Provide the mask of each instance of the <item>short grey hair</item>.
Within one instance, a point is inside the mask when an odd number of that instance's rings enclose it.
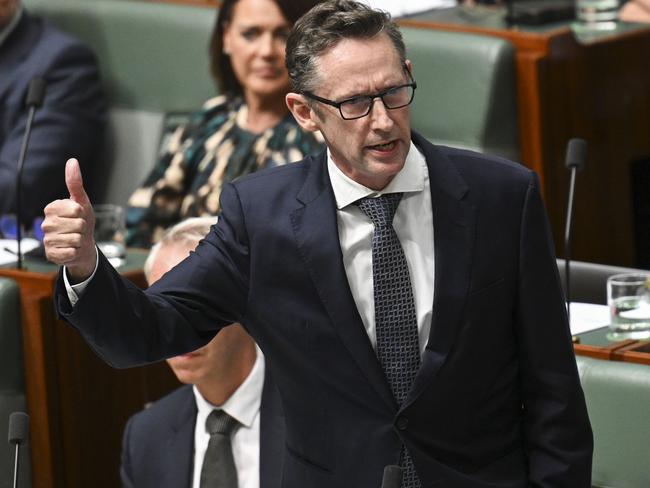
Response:
[[[199,217],[189,218],[178,223],[165,231],[160,241],[152,247],[146,259],[143,269],[145,276],[148,280],[154,263],[160,250],[164,247],[175,245],[184,245],[193,250],[198,244],[210,231],[211,226],[217,223],[217,216],[205,216]]]
[[[398,27],[387,12],[373,9],[364,4],[350,0],[331,0],[318,4],[297,21],[289,36],[286,46],[286,64],[295,92],[314,91],[318,82],[317,65],[318,57],[344,39],[370,39],[383,32],[387,34],[392,42],[402,63],[406,61],[406,51],[402,36]]]

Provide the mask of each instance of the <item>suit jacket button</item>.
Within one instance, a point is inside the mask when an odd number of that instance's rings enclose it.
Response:
[[[405,416],[401,416],[397,418],[396,425],[397,429],[403,431],[407,429],[409,423],[408,418],[404,417]]]

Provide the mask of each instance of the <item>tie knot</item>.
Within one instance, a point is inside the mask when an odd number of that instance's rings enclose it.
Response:
[[[385,194],[375,198],[367,197],[361,199],[354,203],[360,208],[360,210],[369,217],[375,226],[388,226],[392,225],[393,219],[398,206],[403,194],[401,193],[391,193],[389,194]]]
[[[231,433],[239,423],[238,421],[222,410],[213,410],[206,419],[206,431],[211,435],[217,434],[230,435]]]

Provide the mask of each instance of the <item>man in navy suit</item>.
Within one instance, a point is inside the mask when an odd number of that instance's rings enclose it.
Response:
[[[211,461],[206,454],[210,436],[206,429],[207,416],[215,409],[220,409],[238,421],[231,438],[232,450],[239,488],[279,488],[284,440],[284,428],[278,394],[265,367],[264,358],[253,341],[240,325],[236,324],[216,336],[206,346],[185,355],[169,358],[167,362],[183,386],[136,414],[128,421],[123,438],[121,476],[124,487],[150,488],[200,488],[202,466]],[[212,217],[200,217],[186,220],[170,228],[149,253],[144,269],[147,280],[151,285],[190,253],[217,220]]]
[[[77,40],[57,30],[44,20],[30,15],[22,6],[20,0],[0,0],[0,215],[15,212],[15,199],[16,169],[28,114],[25,102],[29,82],[36,77],[42,77],[46,83],[46,92],[43,104],[35,118],[24,168],[22,202],[24,222],[29,222],[41,215],[44,205],[52,200],[66,195],[64,181],[62,177],[63,161],[73,155],[83,158],[89,170],[95,163],[101,147],[106,116],[106,104],[101,86],[96,60],[91,51]]]
[[[64,265],[55,301],[59,311],[111,365],[128,366],[186,352],[208,342],[219,328],[239,321],[257,342],[273,370],[287,420],[283,488],[379,487],[386,472],[385,486],[462,488],[589,487],[593,441],[577,371],[547,222],[535,174],[517,164],[463,150],[434,146],[410,130],[409,109],[416,85],[398,28],[386,15],[349,0],[322,2],[297,22],[287,42],[287,65],[295,90],[285,98],[294,116],[304,129],[322,131],[328,150],[303,161],[243,178],[223,188],[220,220],[196,251],[144,293],[121,278],[97,252],[92,238],[93,216],[75,159],[65,168],[70,197],[46,207],[46,252],[51,260]]]

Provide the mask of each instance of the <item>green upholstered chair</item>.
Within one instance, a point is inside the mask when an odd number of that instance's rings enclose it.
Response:
[[[208,45],[216,13],[212,8],[128,0],[23,0],[29,11],[44,16],[61,29],[79,38],[92,48],[97,55],[110,104],[109,126],[105,157],[100,169],[94,176],[97,190],[93,195],[95,202],[125,203],[132,192],[144,179],[156,160],[165,117],[168,113],[193,111],[199,108],[204,101],[217,93],[209,72]]]
[[[9,415],[13,412],[26,410],[20,314],[20,301],[18,287],[14,280],[0,277],[0,486],[9,488],[12,484],[14,449],[7,443]],[[25,487],[30,486],[30,472],[29,453],[28,449],[24,449],[21,458],[21,486]]]
[[[216,92],[209,74],[207,46],[216,12],[209,8],[130,0],[25,0],[28,10],[44,15],[62,29],[85,41],[98,55],[110,102],[110,123],[106,158],[96,179],[103,182],[99,192],[93,195],[95,200],[123,204],[148,172],[156,159],[165,113],[192,111]],[[410,28],[402,28],[419,86],[412,109],[413,126],[431,141],[501,155],[514,160],[519,159],[513,46],[507,41],[493,37]]]
[[[470,149],[485,153],[499,155],[515,161],[520,159],[517,124],[516,81],[513,46],[509,41],[489,36],[404,27],[402,31],[407,49],[407,56],[413,63],[414,73],[418,86],[412,108],[412,126],[434,143]]]
[[[592,483],[594,487],[605,488],[650,488],[650,366],[646,365],[601,360],[578,356],[577,361],[582,385],[594,434],[594,450]]]
[[[606,305],[607,301],[606,284],[609,277],[616,274],[627,273],[650,273],[650,271],[638,269],[601,264],[577,261],[572,261],[570,278],[571,284],[571,298],[573,302],[580,302]],[[563,287],[565,287],[565,261],[562,259],[557,259],[557,263]]]

